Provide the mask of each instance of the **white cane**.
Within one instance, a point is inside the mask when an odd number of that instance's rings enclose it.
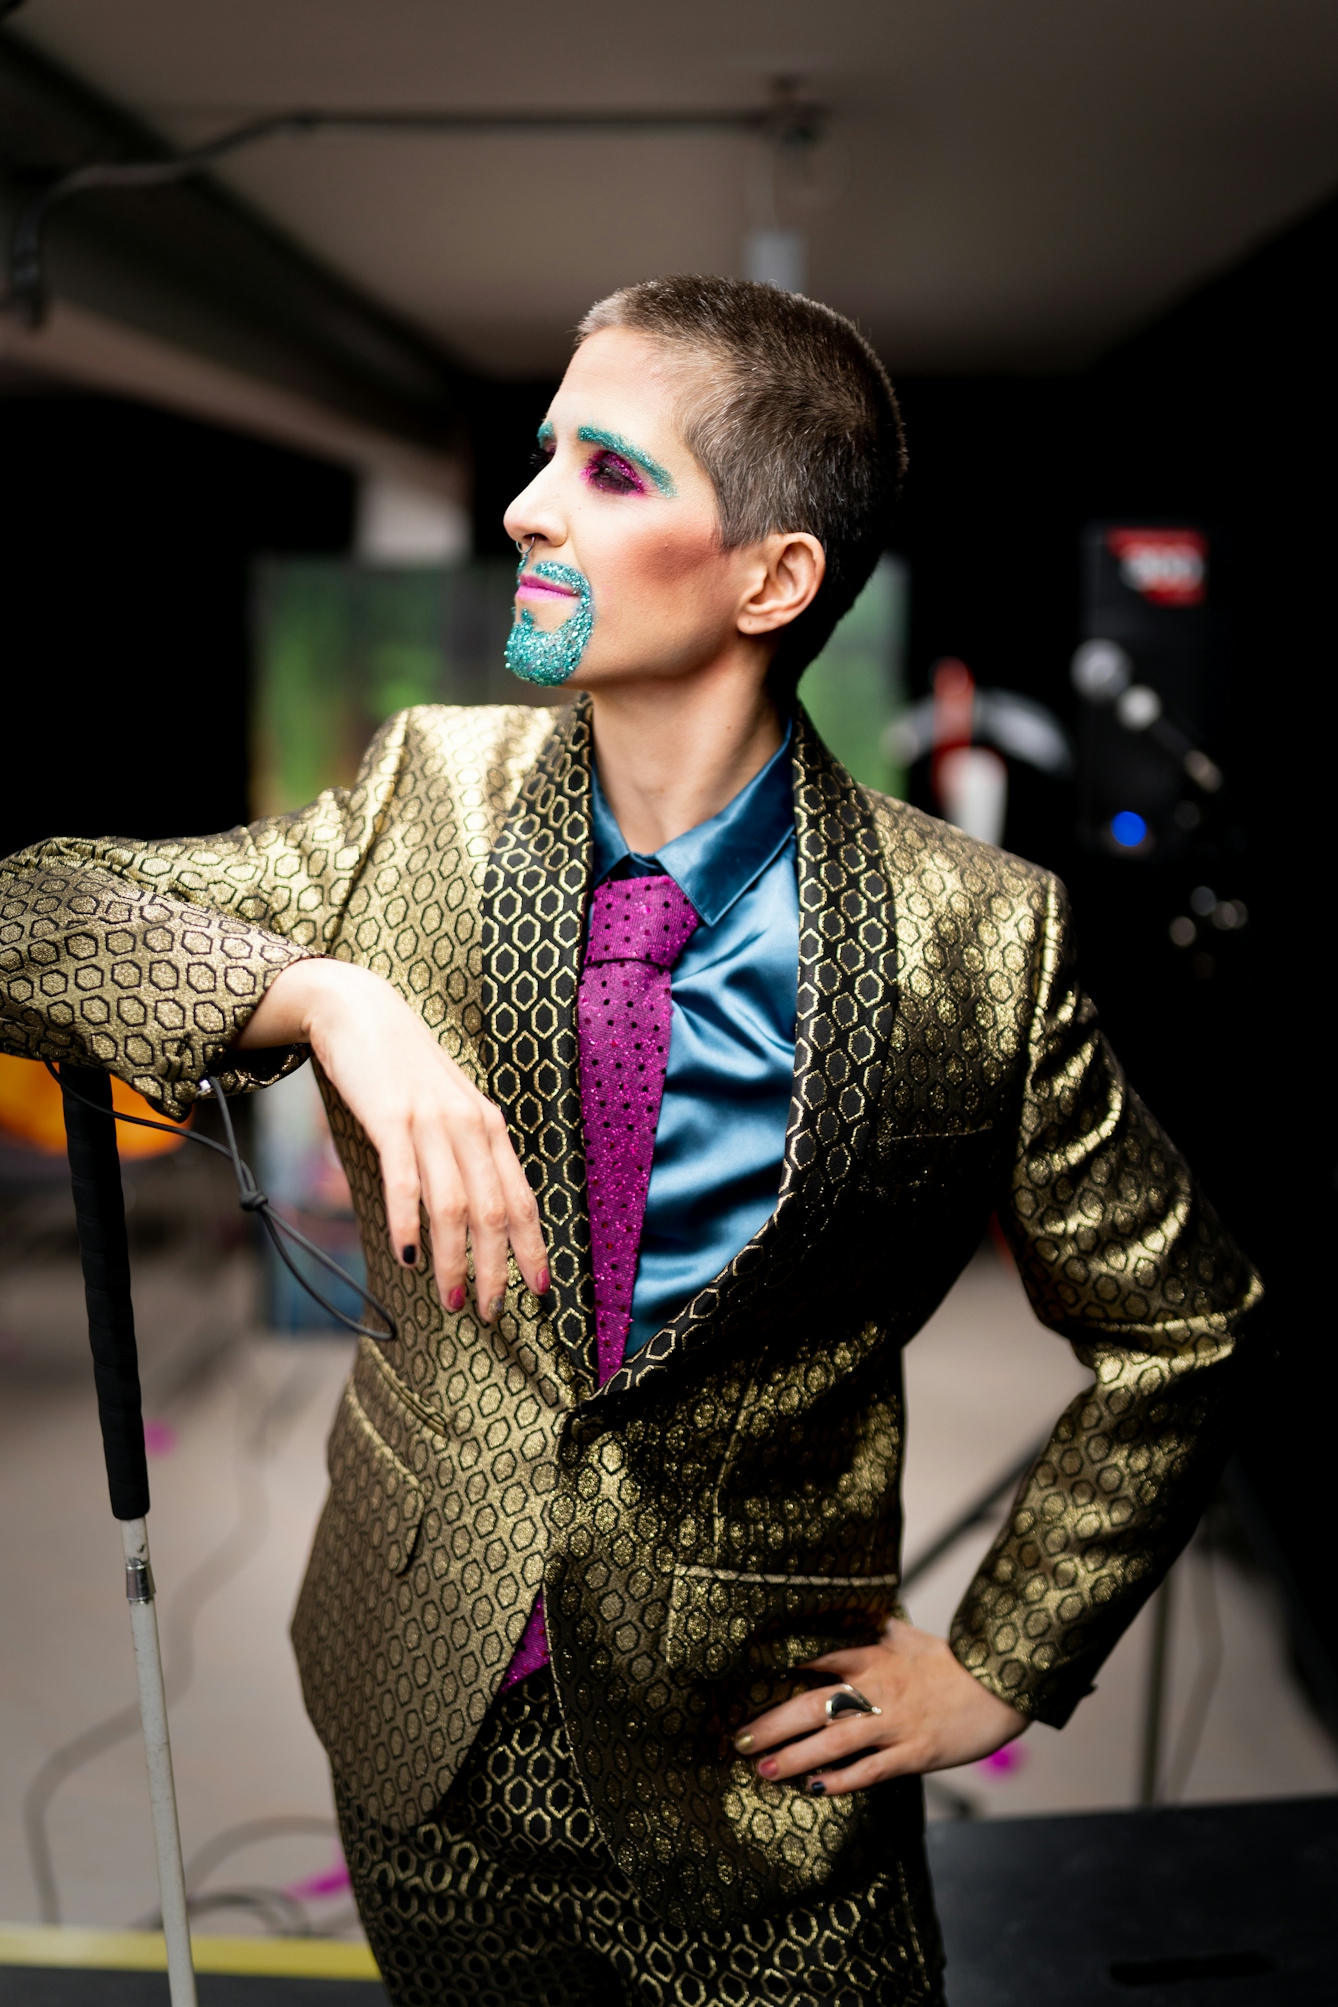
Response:
[[[166,1945],[171,2007],[197,2007],[183,1864],[171,1759],[164,1684],[146,1525],[149,1496],[123,1196],[109,1076],[103,1071],[63,1066],[61,1074],[65,1122],[102,1436],[113,1514],[122,1522],[125,1574],[147,1765],[160,1897]]]

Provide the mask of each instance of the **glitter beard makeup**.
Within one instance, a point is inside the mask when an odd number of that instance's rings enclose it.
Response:
[[[508,637],[505,652],[506,667],[519,678],[546,688],[563,684],[575,673],[590,638],[594,622],[591,589],[583,574],[572,567],[544,560],[530,568],[527,577],[564,590],[576,599],[572,611],[559,627],[547,632],[537,626],[529,607],[521,608]],[[523,558],[516,577],[526,572]]]
[[[566,620],[554,630],[539,629],[529,608],[521,607],[508,637],[505,658],[509,670],[523,680],[549,687],[566,683],[575,672],[587,647],[595,620],[590,583],[574,568],[545,560],[527,569],[523,558],[517,574],[541,589],[545,583],[575,597],[576,604]],[[640,477],[644,476],[663,497],[674,497],[677,492],[671,476],[655,459],[618,434],[583,425],[576,431],[579,442],[599,449],[584,470],[584,478],[592,487],[614,494],[645,494]],[[551,423],[544,423],[537,435],[540,450],[551,453],[555,435]]]

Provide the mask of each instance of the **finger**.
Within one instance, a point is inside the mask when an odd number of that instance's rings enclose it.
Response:
[[[770,1781],[783,1781],[848,1759],[876,1747],[880,1748],[893,1738],[894,1730],[878,1718],[864,1717],[826,1726],[820,1732],[804,1736],[758,1761],[756,1765],[759,1774]]]
[[[520,1165],[503,1124],[500,1137],[494,1144],[493,1160],[507,1205],[509,1242],[525,1282],[534,1294],[544,1297],[550,1288],[549,1262],[537,1201]]]
[[[804,1787],[810,1796],[840,1796],[867,1789],[898,1776],[916,1773],[916,1764],[905,1748],[900,1746],[871,1754],[840,1769],[810,1775]]]
[[[474,1257],[475,1293],[479,1311],[485,1322],[493,1323],[502,1311],[507,1283],[508,1211],[504,1191],[494,1166],[484,1117],[481,1110],[457,1126],[454,1139],[456,1162],[464,1181],[467,1204],[469,1235]]]
[[[421,1231],[420,1213],[421,1183],[416,1155],[408,1134],[398,1130],[381,1141],[379,1152],[381,1162],[388,1237],[396,1258],[404,1266],[413,1267],[419,1258]]]
[[[452,1313],[464,1308],[467,1281],[466,1256],[467,1201],[453,1153],[445,1143],[436,1139],[420,1144],[420,1165],[423,1184],[423,1202],[429,1221],[434,1274],[442,1306]]]
[[[735,1749],[742,1755],[754,1754],[818,1729],[826,1724],[825,1701],[830,1689],[824,1688],[817,1691],[799,1695],[747,1723],[733,1738]]]
[[[751,1754],[823,1727],[829,1720],[827,1706],[837,1689],[828,1683],[794,1697],[746,1724],[734,1737],[734,1747],[742,1754]],[[850,1715],[851,1719],[875,1719],[880,1707],[873,1718],[867,1715]]]

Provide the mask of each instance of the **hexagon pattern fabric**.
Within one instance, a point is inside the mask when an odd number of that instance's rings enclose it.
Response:
[[[664,875],[603,882],[593,894],[579,999],[580,1077],[592,1251],[599,1385],[604,1386],[622,1364],[631,1315],[635,1275],[669,1050],[671,1023],[670,971],[699,922],[691,903],[672,878]]]
[[[376,1154],[328,1086],[331,1122],[362,1222],[371,1286],[401,1319],[401,1343],[382,1351],[364,1340],[331,1445],[332,1485],[294,1625],[306,1699],[343,1789],[382,1827],[408,1835],[434,1816],[479,1732],[543,1583],[556,1689],[573,1762],[610,1859],[667,1927],[722,1929],[861,1881],[881,1858],[877,1796],[819,1799],[766,1783],[731,1750],[730,1729],[795,1684],[796,1668],[825,1647],[872,1640],[895,1603],[900,1561],[901,1351],[942,1298],[997,1209],[1036,1312],[1093,1366],[1093,1385],[1061,1418],[956,1617],[952,1649],[979,1679],[1028,1714],[1061,1723],[1187,1536],[1219,1465],[1235,1328],[1259,1285],[1120,1070],[1077,983],[1063,891],[1048,874],[855,784],[799,718],[793,744],[801,957],[794,1094],[777,1210],[721,1276],[600,1386],[575,1012],[590,881],[590,722],[581,699],[566,711],[417,709],[382,728],[353,790],[332,790],[302,814],[180,844],[52,842],[9,862],[0,876],[0,1038],[8,1051],[104,1064],[174,1112],[188,1106],[204,1066],[219,1063],[275,970],[305,951],[352,959],[385,975],[501,1108],[542,1212],[554,1289],[540,1304],[514,1273],[499,1323],[443,1311],[427,1263],[403,1271],[388,1249]],[[229,1058],[231,1084],[253,1085],[293,1056]]]
[[[395,2007],[709,2007],[928,2007],[941,2002],[942,1957],[924,1857],[920,1781],[907,1778],[880,1791],[883,1847],[869,1874],[830,1897],[716,1928],[666,1923],[614,1863],[590,1812],[548,1673],[539,1673],[495,1703],[454,1786],[430,1819],[405,1835],[379,1824],[341,1790],[337,1795],[346,1858],[377,1962]]]

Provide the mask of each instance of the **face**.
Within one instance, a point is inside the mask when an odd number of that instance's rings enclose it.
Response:
[[[518,577],[508,664],[528,680],[596,689],[631,678],[690,676],[745,639],[755,641],[777,624],[753,609],[772,554],[763,546],[721,550],[714,488],[679,436],[677,412],[691,389],[691,367],[672,359],[661,345],[629,330],[609,328],[587,339],[576,352],[539,433],[540,471],[505,514],[507,533],[530,544]]]

